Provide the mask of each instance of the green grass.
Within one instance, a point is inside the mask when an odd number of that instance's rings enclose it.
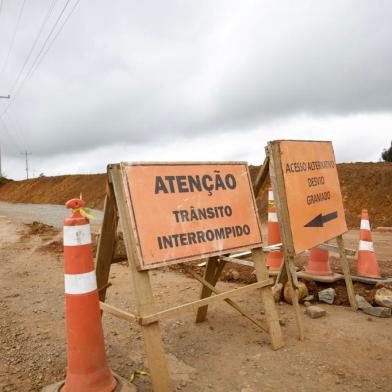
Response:
[[[13,181],[4,177],[0,177],[0,186],[6,184],[8,182]]]

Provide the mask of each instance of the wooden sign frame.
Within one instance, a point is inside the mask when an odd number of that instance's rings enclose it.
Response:
[[[155,307],[150,278],[148,270],[140,270],[135,236],[126,202],[126,191],[123,179],[123,166],[120,164],[108,165],[108,177],[103,220],[98,245],[96,261],[96,271],[101,310],[105,311],[117,317],[140,324],[142,331],[154,391],[161,391],[166,392],[172,390],[159,324],[159,320],[165,317],[172,316],[186,309],[197,309],[196,322],[205,321],[209,304],[214,302],[223,300],[254,324],[270,335],[272,349],[276,350],[284,346],[279,319],[271,288],[273,280],[269,278],[265,254],[261,248],[256,248],[251,250],[256,272],[257,282],[226,292],[219,292],[215,287],[226,262],[230,259],[227,255],[208,257],[203,279],[185,264],[181,264],[184,269],[202,284],[200,299],[198,300],[157,312]],[[118,221],[120,219],[129,266],[137,312],[133,314],[104,303],[107,289],[110,285],[109,278],[111,264],[115,262],[113,259]],[[232,295],[251,291],[260,288],[261,299],[264,306],[266,326],[241,307],[238,303],[231,299]]]
[[[281,162],[281,152],[279,146],[280,139],[276,141],[268,142],[266,149],[266,158],[258,174],[254,184],[255,198],[264,184],[269,174],[277,208],[277,213],[280,231],[282,238],[284,257],[284,261],[279,272],[276,282],[288,282],[292,296],[299,337],[300,341],[304,339],[304,330],[298,298],[298,279],[294,262],[295,253],[289,218],[289,213],[284,179]],[[358,307],[355,296],[349,265],[347,259],[342,234],[336,237],[340,258],[345,280],[349,301],[352,309],[356,311]]]

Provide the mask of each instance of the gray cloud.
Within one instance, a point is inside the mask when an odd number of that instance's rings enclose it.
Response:
[[[303,1],[198,1],[192,2],[170,1],[118,1],[109,3],[102,0],[93,3],[82,1],[57,41],[30,82],[26,86],[4,119],[13,133],[17,133],[23,148],[27,145],[36,155],[44,157],[62,153],[84,151],[113,144],[154,145],[177,138],[192,138],[241,129],[245,132],[302,113],[318,116],[339,115],[344,116],[358,113],[391,112],[392,96],[392,4],[388,1],[331,1],[325,2]],[[47,6],[47,1],[27,2],[22,28],[16,37],[15,44],[6,74],[0,76],[0,87],[6,93],[22,64]],[[0,65],[7,47],[18,10],[16,1],[0,15]],[[0,122],[0,136],[9,152],[20,153],[9,142]],[[0,114],[6,103],[0,102]]]

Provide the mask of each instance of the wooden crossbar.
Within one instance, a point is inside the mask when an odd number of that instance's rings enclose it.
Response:
[[[317,248],[324,249],[333,252],[340,253],[340,249],[339,246],[337,246],[330,244],[326,243],[322,243],[317,246]],[[356,251],[352,249],[344,248],[345,255],[350,256],[354,256],[356,255]]]
[[[141,325],[147,325],[157,321],[163,318],[168,317],[188,309],[197,310],[201,306],[227,299],[234,294],[243,293],[251,291],[258,288],[269,286],[273,285],[273,279],[267,279],[265,280],[242,287],[225,292],[217,294],[213,296],[201,299],[184,304],[174,307],[146,316],[140,318]]]
[[[238,264],[247,266],[254,267],[255,266],[254,262],[250,260],[240,259],[232,257],[224,256],[219,256],[219,259],[222,260]]]
[[[265,332],[270,333],[270,332],[267,327],[264,326],[260,321],[253,317],[250,313],[246,311],[238,304],[234,301],[227,297],[224,301],[239,312],[242,315]],[[191,267],[186,266],[185,268],[188,273],[189,273],[196,279],[206,287],[207,287],[215,294],[219,294],[220,292],[212,285],[204,279],[200,277],[197,273],[190,268]]]
[[[147,325],[160,319],[181,311],[188,308],[197,308],[201,305],[219,300],[224,300],[236,310],[262,330],[268,333],[268,328],[262,324],[262,323],[247,312],[238,304],[230,299],[225,297],[225,295],[237,294],[239,291],[244,292],[273,284],[273,282],[271,279],[253,284],[242,288],[236,289],[223,293],[218,292],[214,286],[213,290],[219,297],[210,297],[168,309],[150,316],[147,316],[143,318],[115,307],[104,302],[100,301],[100,309],[118,318],[143,325]],[[209,287],[208,282],[206,282]],[[245,288],[249,289],[244,290]],[[202,280],[202,278],[198,277]]]
[[[111,314],[116,317],[132,322],[139,323],[139,317],[131,313],[122,310],[115,307],[104,302],[100,301],[100,309],[106,312]]]

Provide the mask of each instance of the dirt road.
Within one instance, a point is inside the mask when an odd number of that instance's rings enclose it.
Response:
[[[310,319],[304,316],[306,337],[304,342],[298,342],[292,307],[286,304],[278,304],[286,346],[275,352],[270,349],[267,336],[222,302],[210,308],[208,321],[195,325],[193,312],[186,312],[178,318],[169,318],[162,322],[163,337],[176,390],[189,391],[245,392],[272,391],[390,391],[392,383],[390,360],[392,353],[392,319],[371,318],[360,312],[355,313],[344,307],[321,305],[328,313],[323,319]],[[62,255],[46,245],[61,239],[61,233],[50,231],[35,235],[30,234],[28,227],[19,222],[27,216],[17,207],[23,218],[10,219],[14,212],[5,211],[4,205],[0,205],[0,263],[0,392],[39,391],[42,386],[61,380],[64,376],[66,365],[64,330],[63,266]],[[136,370],[148,370],[139,327],[104,314],[103,320],[108,358],[112,369],[126,378]],[[178,272],[162,269],[151,273],[155,297],[161,309],[198,298],[199,283]],[[112,285],[108,291],[108,302],[121,308],[134,310],[128,267],[115,263],[110,278]],[[263,319],[259,291],[238,296],[238,301],[258,318]],[[136,378],[137,391],[151,391],[149,376]],[[380,234],[380,241],[385,242],[385,259],[391,259],[390,245],[392,237],[390,233]],[[221,290],[236,287],[240,283],[219,282],[218,286]]]
[[[42,204],[11,203],[0,201],[0,215],[11,218],[13,222],[24,223],[29,223],[36,221],[44,223],[58,228],[62,228],[64,219],[69,215],[69,209],[68,212],[64,205]],[[101,223],[103,214],[102,211],[92,209],[94,217],[91,221],[93,225],[98,225]]]

